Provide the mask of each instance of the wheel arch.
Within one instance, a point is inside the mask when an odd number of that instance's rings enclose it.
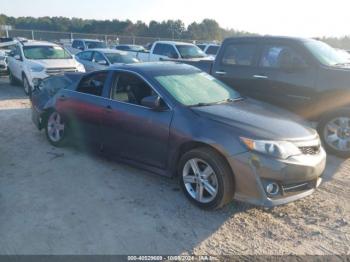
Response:
[[[194,149],[201,148],[205,147],[210,149],[217,153],[226,163],[230,169],[232,174],[233,180],[234,178],[234,173],[229,162],[227,158],[220,149],[219,149],[212,145],[204,142],[196,141],[189,141],[182,144],[181,145],[178,149],[175,155],[175,158],[171,158],[176,160],[172,161],[172,165],[171,170],[172,176],[177,177],[178,175],[177,168],[178,170],[178,165],[182,156],[187,152],[188,152]]]

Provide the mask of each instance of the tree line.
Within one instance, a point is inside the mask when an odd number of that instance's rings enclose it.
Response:
[[[214,19],[204,19],[201,23],[194,22],[186,27],[183,21],[179,20],[169,20],[160,22],[151,20],[148,24],[142,21],[133,22],[129,20],[122,21],[117,19],[109,20],[99,20],[75,18],[57,17],[41,17],[37,18],[31,17],[13,17],[0,14],[0,25],[10,25],[17,29],[40,30],[84,33],[97,34],[111,34],[162,38],[179,39],[204,40],[215,40],[220,41],[229,36],[252,35],[256,34],[243,31],[222,28]],[[319,39],[324,41],[335,47],[350,50],[350,37],[346,36],[341,38],[329,37],[323,37]]]
[[[252,35],[247,32],[221,28],[215,20],[209,19],[204,19],[201,23],[194,22],[187,26],[180,20],[169,20],[160,22],[156,21],[150,21],[147,25],[145,22],[139,21],[135,23],[129,20],[122,21],[117,19],[109,20],[96,20],[76,18],[56,17],[41,17],[37,18],[31,17],[12,17],[1,14],[0,17],[0,25],[10,25],[17,29],[41,30],[50,31],[75,32],[79,33],[102,34],[108,34],[127,35],[162,38],[183,39],[208,40],[216,40],[220,41],[228,36],[239,35]]]

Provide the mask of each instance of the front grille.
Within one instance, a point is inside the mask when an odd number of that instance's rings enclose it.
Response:
[[[318,146],[311,146],[299,147],[299,148],[302,153],[302,154],[309,155],[315,155],[319,153],[320,151],[320,145],[316,145]]]
[[[48,68],[46,71],[47,74],[50,75],[56,75],[63,74],[67,72],[77,72],[77,69],[73,67],[68,67],[66,68]]]

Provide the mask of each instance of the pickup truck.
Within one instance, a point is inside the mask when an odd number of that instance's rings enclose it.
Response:
[[[71,44],[64,44],[65,49],[67,49],[70,53],[74,55],[82,51],[84,51],[90,49],[100,49],[107,48],[107,46],[104,42],[99,40],[85,39],[74,39]]]
[[[196,66],[218,78],[244,95],[276,105],[294,112],[313,122],[328,152],[344,157],[350,157],[350,62],[347,57],[325,43],[312,39],[285,37],[262,36],[264,37],[236,37],[225,39],[213,63],[187,61],[186,63]]]
[[[207,56],[200,48],[193,44],[180,42],[170,41],[157,41],[153,43],[153,44],[149,52],[142,51],[138,52],[130,52],[130,54],[139,60],[143,62],[166,61],[192,61],[196,62],[204,60],[207,61],[211,61],[214,59]]]

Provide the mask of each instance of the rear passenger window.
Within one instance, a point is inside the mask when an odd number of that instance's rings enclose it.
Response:
[[[256,51],[256,45],[254,44],[229,44],[226,48],[222,59],[222,63],[228,65],[248,66],[252,66],[254,62],[254,58]]]
[[[101,96],[103,91],[104,84],[106,80],[108,73],[106,72],[96,72],[98,73],[91,74],[83,78],[80,83],[76,91],[97,96]]]

